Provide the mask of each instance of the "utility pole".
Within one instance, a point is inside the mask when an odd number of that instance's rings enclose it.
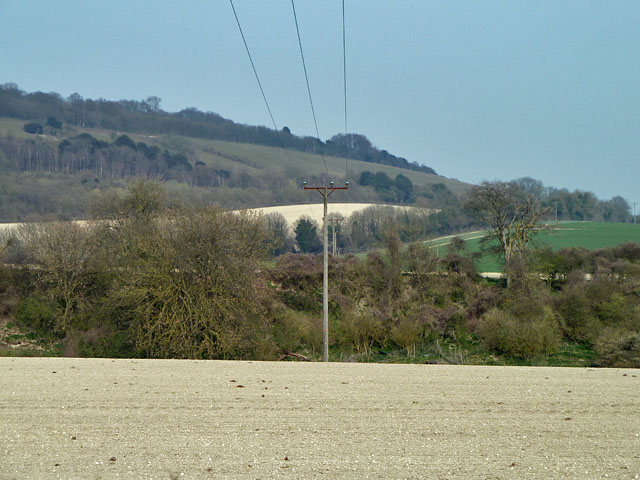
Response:
[[[632,205],[633,203],[633,214],[634,224],[636,224],[636,219],[635,208],[637,204],[637,202],[633,202]]]
[[[335,257],[337,256],[337,238],[336,223],[338,223],[344,220],[344,218],[340,216],[333,216],[329,218],[329,219],[332,229],[332,256]]]
[[[348,190],[349,182],[345,182],[345,187],[335,187],[334,182],[330,182],[330,186],[318,187],[308,187],[306,181],[302,183],[304,190],[317,190],[323,197],[323,282],[323,362],[329,362],[328,349],[328,262],[328,224],[327,201],[329,196],[336,190]]]

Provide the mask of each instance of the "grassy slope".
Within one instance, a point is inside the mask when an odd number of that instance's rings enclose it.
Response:
[[[544,247],[549,246],[554,250],[572,247],[580,247],[588,249],[595,249],[616,246],[629,241],[640,243],[640,225],[597,222],[561,222],[556,225],[552,225],[551,231],[541,232],[532,239],[533,247]],[[478,265],[479,270],[484,272],[497,271],[502,271],[503,267],[497,258],[490,255],[485,255],[479,260]],[[472,252],[480,251],[481,232],[476,232],[460,236],[467,241],[467,245]],[[445,244],[449,242],[450,238],[436,239],[433,244],[438,250],[439,255],[443,256],[446,252]]]
[[[99,139],[112,141],[115,135],[127,134],[136,141],[154,145],[174,151],[179,150],[189,152],[190,156],[217,168],[233,170],[245,170],[250,173],[271,172],[275,174],[284,173],[286,177],[313,175],[319,175],[325,172],[325,161],[329,175],[345,177],[345,158],[325,157],[318,155],[264,146],[168,135],[139,135],[126,132],[113,132],[108,130],[70,127],[66,126],[59,131],[58,139],[76,135],[85,132]],[[351,179],[355,178],[363,171],[383,171],[393,178],[401,173],[410,178],[415,185],[427,185],[443,183],[457,196],[469,188],[468,184],[436,175],[402,169],[395,167],[353,160],[348,160],[348,167]],[[25,121],[4,118],[0,118],[0,136],[10,134],[18,138],[35,138],[22,130]],[[38,136],[48,141],[57,142],[52,136]]]

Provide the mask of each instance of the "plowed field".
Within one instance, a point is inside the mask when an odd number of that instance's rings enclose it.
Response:
[[[640,471],[640,370],[405,365],[190,361],[0,358],[0,479],[223,478],[361,478],[498,479],[529,478],[616,479],[637,478]]]

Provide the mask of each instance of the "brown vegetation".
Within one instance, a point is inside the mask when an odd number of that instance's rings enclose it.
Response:
[[[321,258],[315,255],[289,253],[270,259],[288,235],[274,219],[256,215],[228,213],[214,207],[190,208],[168,203],[157,184],[142,182],[134,184],[125,197],[103,197],[95,214],[103,220],[86,226],[52,223],[24,228],[18,241],[2,249],[24,267],[0,268],[0,292],[4,314],[51,342],[61,342],[67,355],[166,358],[221,358],[270,359],[303,357],[318,358],[322,336],[320,323],[322,280]],[[433,251],[419,241],[402,248],[398,226],[391,217],[381,228],[385,250],[360,259],[351,255],[330,259],[330,318],[332,357],[374,360],[388,358],[445,362],[545,362],[571,346],[595,353],[586,362],[606,366],[639,366],[640,302],[640,246],[631,244],[600,251],[524,251],[510,262],[512,280],[509,287],[480,278],[463,241],[454,238],[445,259],[436,258]]]

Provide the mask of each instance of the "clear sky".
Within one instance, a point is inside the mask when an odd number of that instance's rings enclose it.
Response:
[[[640,0],[543,0],[519,1],[346,0],[348,101],[349,131],[365,134],[376,146],[434,168],[440,174],[469,182],[530,176],[552,186],[593,191],[602,199],[620,194],[630,202],[640,201]],[[153,94],[162,98],[161,108],[175,112],[187,106],[214,112],[238,122],[271,126],[228,1],[0,0],[0,83],[15,82],[25,91],[54,91],[66,96],[76,91],[87,98],[142,99]],[[278,127],[287,126],[296,134],[315,135],[297,43],[290,0],[235,0],[234,2]],[[345,131],[343,118],[341,0],[296,0],[296,7],[321,139]]]

